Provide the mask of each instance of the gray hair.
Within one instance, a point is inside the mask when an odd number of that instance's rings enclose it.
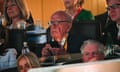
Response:
[[[85,41],[84,41],[80,49],[81,51],[82,56],[83,55],[85,46],[89,44],[97,44],[98,48],[98,52],[102,54],[104,54],[105,48],[105,46],[101,43],[95,40],[87,40]]]
[[[28,19],[30,14],[29,15],[29,11],[25,1],[27,0],[13,0],[16,4],[20,10],[21,16],[23,19],[27,20]],[[8,17],[7,10],[7,4],[9,0],[5,0],[4,5],[4,9],[3,7],[4,11],[4,15],[7,22],[7,23],[11,23],[11,19]]]

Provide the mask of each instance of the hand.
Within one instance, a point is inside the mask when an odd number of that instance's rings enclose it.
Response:
[[[98,58],[97,57],[93,57],[87,62],[91,62],[98,61]]]
[[[62,48],[53,48],[49,45],[51,44],[46,44],[44,48],[42,50],[42,56],[45,57],[53,55],[64,55],[68,53]]]
[[[44,48],[42,50],[42,54],[41,52],[42,56],[42,57],[46,57],[50,55],[48,50],[51,50],[52,46],[51,48],[50,44],[46,44]]]

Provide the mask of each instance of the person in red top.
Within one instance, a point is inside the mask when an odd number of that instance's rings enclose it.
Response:
[[[65,10],[67,14],[69,14],[72,18],[72,19],[76,21],[79,21],[84,20],[82,21],[87,20],[94,20],[94,17],[91,12],[83,8],[82,6],[84,2],[84,0],[63,0],[65,8],[67,9]]]

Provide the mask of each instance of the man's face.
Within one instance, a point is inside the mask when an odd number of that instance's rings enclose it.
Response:
[[[101,54],[98,52],[98,48],[97,44],[90,44],[86,45],[83,51],[85,51],[83,53],[83,57],[82,57],[84,62],[88,62],[100,60],[104,58],[103,54]]]
[[[67,9],[68,8],[74,7],[78,2],[78,0],[63,0],[65,8]]]
[[[120,0],[108,0],[107,5],[108,3],[108,11],[110,16],[112,20],[118,22],[116,21],[120,21]]]
[[[58,40],[58,42],[62,40],[63,36],[65,36],[68,31],[70,26],[69,22],[67,22],[67,21],[64,17],[60,17],[62,16],[55,14],[57,15],[52,16],[51,19],[51,28],[50,32],[53,39],[54,38],[57,42]]]

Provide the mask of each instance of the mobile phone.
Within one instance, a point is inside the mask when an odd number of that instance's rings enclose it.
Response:
[[[51,41],[47,43],[50,44],[52,48],[60,48],[61,47],[59,43],[56,41]]]

